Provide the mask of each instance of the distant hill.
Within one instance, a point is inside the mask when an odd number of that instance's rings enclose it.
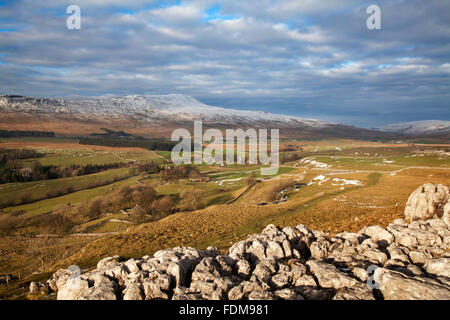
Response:
[[[130,95],[122,97],[93,99],[71,99],[39,98],[5,95],[0,96],[0,129],[11,130],[27,130],[31,127],[62,134],[89,135],[93,133],[105,133],[102,129],[106,127],[116,130],[129,132],[134,135],[168,137],[174,128],[184,127],[191,129],[193,120],[202,120],[205,128],[212,127],[221,129],[228,128],[279,128],[282,136],[291,138],[312,139],[341,138],[372,139],[394,139],[398,136],[392,133],[359,128],[352,126],[293,116],[256,111],[242,110],[210,106],[203,103],[190,96],[175,94],[167,95]]]
[[[417,121],[391,124],[377,128],[376,129],[381,131],[395,133],[404,135],[409,136],[431,136],[444,135],[448,136],[450,133],[450,121],[434,120],[425,120],[423,121]]]

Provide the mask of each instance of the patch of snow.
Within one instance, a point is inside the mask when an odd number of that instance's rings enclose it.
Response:
[[[225,182],[234,182],[242,180],[244,178],[237,178],[235,179],[229,179],[221,180],[216,182],[219,186],[223,186],[221,185]]]
[[[349,180],[345,179],[333,178],[333,185],[337,186],[341,185],[354,185],[359,186],[363,185],[361,181],[357,180]]]
[[[188,95],[176,94],[166,95],[129,95],[121,97],[104,97],[96,99],[61,99],[22,97],[0,96],[0,111],[12,112],[24,112],[37,111],[47,113],[67,113],[87,116],[92,114],[110,116],[137,116],[141,119],[157,121],[172,120],[199,120],[224,123],[238,123],[243,121],[256,124],[267,121],[291,125],[302,125],[314,128],[323,128],[331,124],[323,121],[260,111],[231,109],[207,105]]]
[[[312,183],[317,182],[318,182],[318,185],[322,185],[325,182],[331,179],[324,177],[326,176],[321,175],[314,177]]]
[[[312,158],[310,159],[305,159],[300,161],[300,163],[307,164],[311,165],[317,168],[330,168],[331,166],[325,163],[323,163],[319,162]]]
[[[417,121],[391,124],[374,129],[387,132],[392,132],[410,135],[431,134],[437,133],[450,132],[450,121],[434,120],[426,120],[422,121]]]

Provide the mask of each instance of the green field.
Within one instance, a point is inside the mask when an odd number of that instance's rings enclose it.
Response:
[[[129,168],[119,168],[88,175],[65,178],[58,179],[44,180],[21,183],[11,183],[0,185],[0,207],[10,203],[20,203],[21,199],[25,195],[30,195],[32,200],[44,199],[44,198],[49,197],[53,198],[55,195],[48,196],[49,193],[53,193],[61,189],[62,192],[66,192],[70,189],[69,193],[99,186],[104,183],[108,184],[112,183],[114,179],[120,180],[129,176]]]
[[[90,165],[98,165],[112,163],[127,163],[136,161],[147,162],[164,163],[164,160],[159,157],[152,152],[147,150],[131,151],[110,151],[82,149],[66,149],[56,150],[52,149],[48,150],[44,149],[39,149],[47,155],[41,158],[36,159],[38,161],[43,165],[67,166],[74,165],[79,165],[83,166]],[[32,159],[24,161],[24,165],[32,165],[35,159]]]
[[[65,204],[75,204],[89,200],[97,196],[104,195],[125,185],[135,183],[137,177],[132,177],[107,185],[75,192],[62,196],[50,199],[42,200],[27,204],[5,208],[1,211],[7,214],[16,211],[20,211],[24,210],[29,217],[36,216],[50,212]]]

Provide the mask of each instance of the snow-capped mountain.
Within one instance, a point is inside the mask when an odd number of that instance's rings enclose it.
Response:
[[[114,129],[149,137],[169,137],[174,128],[191,126],[193,120],[202,120],[204,127],[217,128],[279,128],[282,136],[293,139],[316,139],[339,138],[376,139],[396,139],[396,134],[360,128],[353,126],[260,111],[241,110],[207,105],[190,96],[175,94],[167,95],[131,95],[120,97],[112,97],[81,99],[37,98],[12,95],[0,95],[0,130],[28,130],[32,128],[39,131],[50,131],[57,134],[81,136],[101,131],[102,128]]]
[[[183,121],[202,120],[206,122],[223,123],[237,123],[258,124],[270,122],[287,125],[302,125],[315,128],[326,127],[329,123],[321,121],[258,111],[239,110],[206,105],[190,96],[174,94],[168,95],[130,95],[122,97],[93,99],[69,99],[35,98],[16,96],[0,96],[0,112],[13,112],[61,114],[72,114],[76,116],[90,116],[95,115],[121,117],[133,117],[145,121],[159,122],[168,121]]]
[[[425,120],[423,121],[417,121],[391,124],[377,128],[376,129],[381,131],[395,133],[412,136],[437,134],[446,133],[450,133],[450,121],[434,120]]]

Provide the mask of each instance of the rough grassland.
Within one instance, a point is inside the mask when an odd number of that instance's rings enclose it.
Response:
[[[265,206],[240,204],[214,206],[198,211],[175,214],[160,221],[131,228],[123,232],[94,241],[68,260],[62,261],[58,266],[76,263],[87,266],[91,265],[101,257],[117,254],[127,257],[150,254],[160,249],[178,246],[194,246],[202,248],[212,244],[224,250],[231,243],[243,238],[250,233],[256,232],[270,222],[282,227],[288,225],[305,224],[314,229],[325,230],[335,233],[345,230],[356,231],[366,225],[384,225],[402,215],[404,205],[410,193],[424,180],[419,178],[424,175],[423,171],[406,171],[401,175],[395,176],[376,174],[366,174],[365,187],[349,187],[344,190],[326,185],[314,187],[314,191],[307,186],[302,196],[282,204],[273,204]],[[450,184],[450,174],[441,170],[428,170],[426,175],[428,182]]]
[[[0,207],[7,203],[17,203],[24,194],[30,194],[32,199],[45,199],[48,193],[59,189],[70,188],[74,189],[71,193],[85,189],[90,188],[96,184],[100,184],[106,181],[112,180],[114,178],[121,179],[129,175],[129,168],[119,168],[88,175],[57,179],[35,181],[23,183],[12,183],[0,185]]]

